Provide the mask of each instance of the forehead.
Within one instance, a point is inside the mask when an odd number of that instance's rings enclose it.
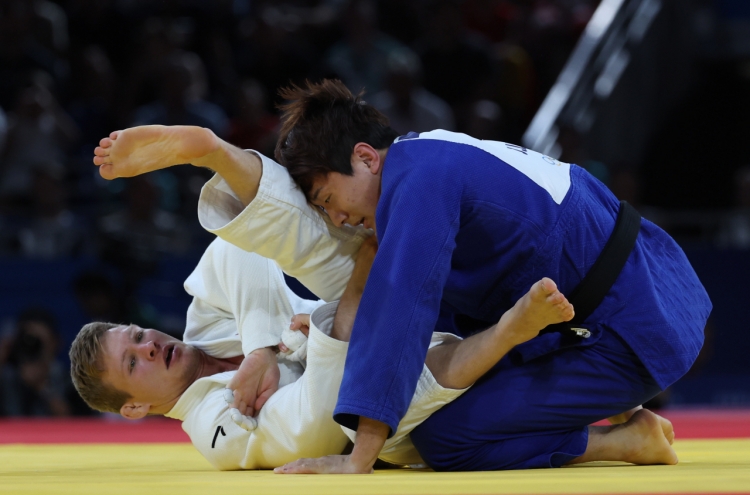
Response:
[[[122,325],[108,330],[102,335],[101,343],[103,363],[107,370],[111,369],[111,364],[113,359],[118,359],[128,342],[131,331],[135,326],[129,325]]]

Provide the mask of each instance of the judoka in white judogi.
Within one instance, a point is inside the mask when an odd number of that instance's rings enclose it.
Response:
[[[225,396],[234,372],[224,372],[195,381],[166,415],[180,420],[196,448],[218,469],[268,469],[297,459],[340,453],[347,443],[347,436],[332,418],[343,371],[348,344],[328,337],[337,304],[305,300],[295,295],[285,284],[283,271],[296,277],[321,299],[334,300],[341,296],[354,264],[353,257],[362,241],[371,233],[363,229],[336,229],[309,206],[284,169],[268,158],[262,157],[263,173],[257,197],[244,209],[222,178],[216,176],[204,186],[199,207],[199,217],[203,226],[231,243],[218,239],[209,246],[195,270],[185,282],[185,289],[195,298],[188,311],[184,341],[215,357],[224,358],[246,355],[257,349],[277,345],[294,313],[313,313],[305,360],[295,361],[304,351],[288,357],[278,356],[281,375],[279,389],[268,401],[255,419],[233,417]],[[408,439],[408,433],[430,414],[464,392],[441,387],[425,366],[409,412],[381,453],[381,459],[400,464],[419,464],[421,460]],[[443,337],[437,334],[433,339],[437,344]]]

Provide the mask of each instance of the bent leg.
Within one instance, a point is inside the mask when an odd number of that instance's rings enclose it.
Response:
[[[507,356],[462,396],[435,413],[412,432],[411,439],[424,460],[436,470],[512,469],[522,467],[558,467],[585,455],[589,424],[634,408],[659,393],[659,387],[632,351],[622,339],[607,328],[600,327],[601,337],[594,345],[564,348],[518,365]],[[489,456],[479,463],[480,453]],[[474,459],[475,465],[465,460]]]
[[[211,168],[221,175],[244,205],[250,204],[257,193],[262,173],[261,161],[257,156],[243,151],[220,139],[209,129],[193,126],[171,126],[149,125],[112,132],[109,137],[101,139],[100,146],[94,150],[94,164],[100,167],[100,175],[104,178],[110,180],[120,177],[131,177],[180,164],[190,164]]]
[[[547,326],[572,319],[574,315],[574,309],[550,278],[544,278],[534,284],[531,288],[511,309],[504,313],[499,322],[490,328],[466,338],[434,347],[428,351],[425,363],[439,384],[445,388],[460,389],[467,388],[499,362],[512,348],[535,337]]]

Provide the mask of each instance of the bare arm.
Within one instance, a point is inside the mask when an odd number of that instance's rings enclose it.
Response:
[[[373,236],[364,241],[357,255],[354,268],[352,275],[340,300],[334,321],[331,336],[332,337],[345,342],[349,341],[357,311],[374,258],[377,251],[377,242]]]

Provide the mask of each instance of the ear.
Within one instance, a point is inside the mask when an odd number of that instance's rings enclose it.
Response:
[[[357,161],[361,161],[369,170],[373,175],[377,175],[379,173],[382,163],[381,157],[378,151],[370,145],[363,142],[355,144],[351,162]]]
[[[144,417],[149,413],[150,408],[150,404],[141,403],[135,402],[127,402],[120,408],[120,414],[127,419],[132,420],[142,419]]]

